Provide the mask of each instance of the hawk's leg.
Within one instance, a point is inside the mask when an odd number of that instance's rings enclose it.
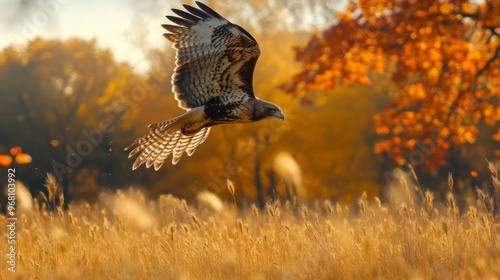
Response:
[[[184,125],[183,125],[181,129],[182,134],[187,135],[185,136],[190,136],[195,134],[203,128],[205,126],[201,123],[188,123]]]
[[[182,134],[186,136],[190,136],[195,134],[201,130],[202,128],[206,127],[210,120],[210,119],[206,118],[204,112],[204,105],[199,107],[195,108],[188,111],[179,117],[176,121],[174,126],[176,130],[181,130]]]

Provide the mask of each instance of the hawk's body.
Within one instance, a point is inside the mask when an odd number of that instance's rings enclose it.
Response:
[[[145,163],[147,168],[153,165],[156,170],[161,167],[169,155],[172,154],[172,163],[176,164],[184,152],[191,156],[197,147],[207,139],[211,126],[229,123],[247,123],[270,117],[284,118],[282,110],[278,106],[255,97],[252,82],[254,68],[261,51],[255,39],[244,29],[230,22],[202,3],[196,2],[200,9],[184,5],[188,12],[172,9],[179,17],[167,16],[167,18],[178,25],[162,25],[171,33],[163,34],[167,39],[173,42],[173,47],[177,50],[175,71],[172,78],[173,90],[181,108],[186,109],[187,112],[173,119],[150,125],[150,133],[138,139],[126,149],[135,148],[130,152],[129,157],[143,151],[133,164],[133,170]]]

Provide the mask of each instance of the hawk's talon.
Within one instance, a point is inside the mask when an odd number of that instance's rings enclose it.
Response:
[[[184,124],[186,125],[182,126],[181,131],[183,135],[189,136],[193,134],[193,131],[189,130],[194,124]]]

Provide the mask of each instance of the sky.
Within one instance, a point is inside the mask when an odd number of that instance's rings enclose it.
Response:
[[[74,36],[89,40],[95,38],[100,47],[111,49],[117,61],[127,62],[135,69],[141,71],[147,70],[149,66],[145,55],[149,48],[170,48],[172,44],[161,35],[166,31],[160,25],[170,22],[163,16],[171,13],[170,8],[182,8],[182,3],[193,1],[181,0],[0,0],[0,49],[13,44],[21,46],[25,45],[36,37],[66,39]],[[301,10],[300,22],[293,22],[292,17],[279,19],[283,22],[292,26],[308,26],[320,22],[319,17],[309,16],[313,11]],[[230,2],[231,6],[244,12],[246,0]],[[335,5],[341,9],[345,8],[346,1],[336,0]],[[228,0],[222,0],[226,5]],[[296,0],[298,4],[302,0]]]
[[[75,36],[86,39],[96,38],[100,48],[111,48],[117,61],[128,61],[136,70],[146,70],[148,66],[144,58],[146,48],[143,46],[168,47],[170,43],[162,37],[163,31],[160,25],[166,21],[164,16],[173,5],[167,1],[148,1],[144,5],[132,0],[85,0],[0,0],[0,31],[2,35],[0,39],[0,49],[12,44],[24,45],[29,41],[37,37],[66,39]],[[181,1],[177,1],[174,5],[180,5]],[[158,16],[153,16],[156,9]],[[163,8],[157,7],[163,5]]]

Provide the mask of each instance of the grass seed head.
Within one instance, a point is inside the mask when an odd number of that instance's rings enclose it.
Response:
[[[434,199],[434,194],[431,192],[427,190],[425,193],[425,197],[427,205],[432,209],[434,206],[433,207]]]
[[[404,191],[407,195],[408,197],[412,196],[410,194],[410,192],[408,184],[406,177],[403,175],[401,175],[400,179],[400,183]]]
[[[487,162],[487,166],[489,170],[492,174],[493,177],[498,177],[498,169],[496,165],[495,163],[494,165],[494,163],[487,160],[486,160]]]
[[[500,193],[500,183],[499,179],[495,176],[492,176],[493,186],[495,193]]]
[[[59,203],[60,207],[63,207],[64,205],[65,200],[64,198],[64,194],[62,191],[59,195]]]
[[[51,201],[56,198],[55,197],[57,193],[58,189],[58,186],[55,178],[51,173],[47,173],[47,175],[45,185],[46,188],[48,193],[48,197],[49,201]]]
[[[477,187],[476,188],[476,189],[478,196],[480,200],[485,201],[487,196],[482,190]]]
[[[183,208],[186,213],[189,213],[189,208],[185,200],[183,199],[181,200]]]
[[[232,196],[235,196],[235,188],[233,182],[229,179],[227,179],[226,184],[229,191]]]
[[[334,210],[334,208],[331,202],[332,201],[326,200],[325,199],[324,206],[328,213],[332,214]]]
[[[363,193],[358,200],[358,204],[362,213],[365,213],[367,204],[367,194],[368,193],[364,192]],[[405,181],[406,183],[406,180]]]
[[[182,224],[181,227],[183,231],[187,234],[189,234],[189,228],[186,224]]]
[[[275,217],[274,207],[273,207],[269,204],[266,205],[266,210],[268,211],[269,215],[272,215],[270,216]]]
[[[201,228],[201,224],[198,218],[193,214],[191,214],[191,218],[194,223],[200,228]]]
[[[240,231],[242,233],[244,233],[244,225],[241,219],[237,219],[237,223]]]
[[[301,212],[303,219],[307,219],[307,218],[309,215],[309,211],[307,206],[305,205],[304,204],[301,208]]]
[[[251,208],[252,210],[252,212],[255,218],[257,219],[259,215],[259,211],[255,204],[252,204]]]

